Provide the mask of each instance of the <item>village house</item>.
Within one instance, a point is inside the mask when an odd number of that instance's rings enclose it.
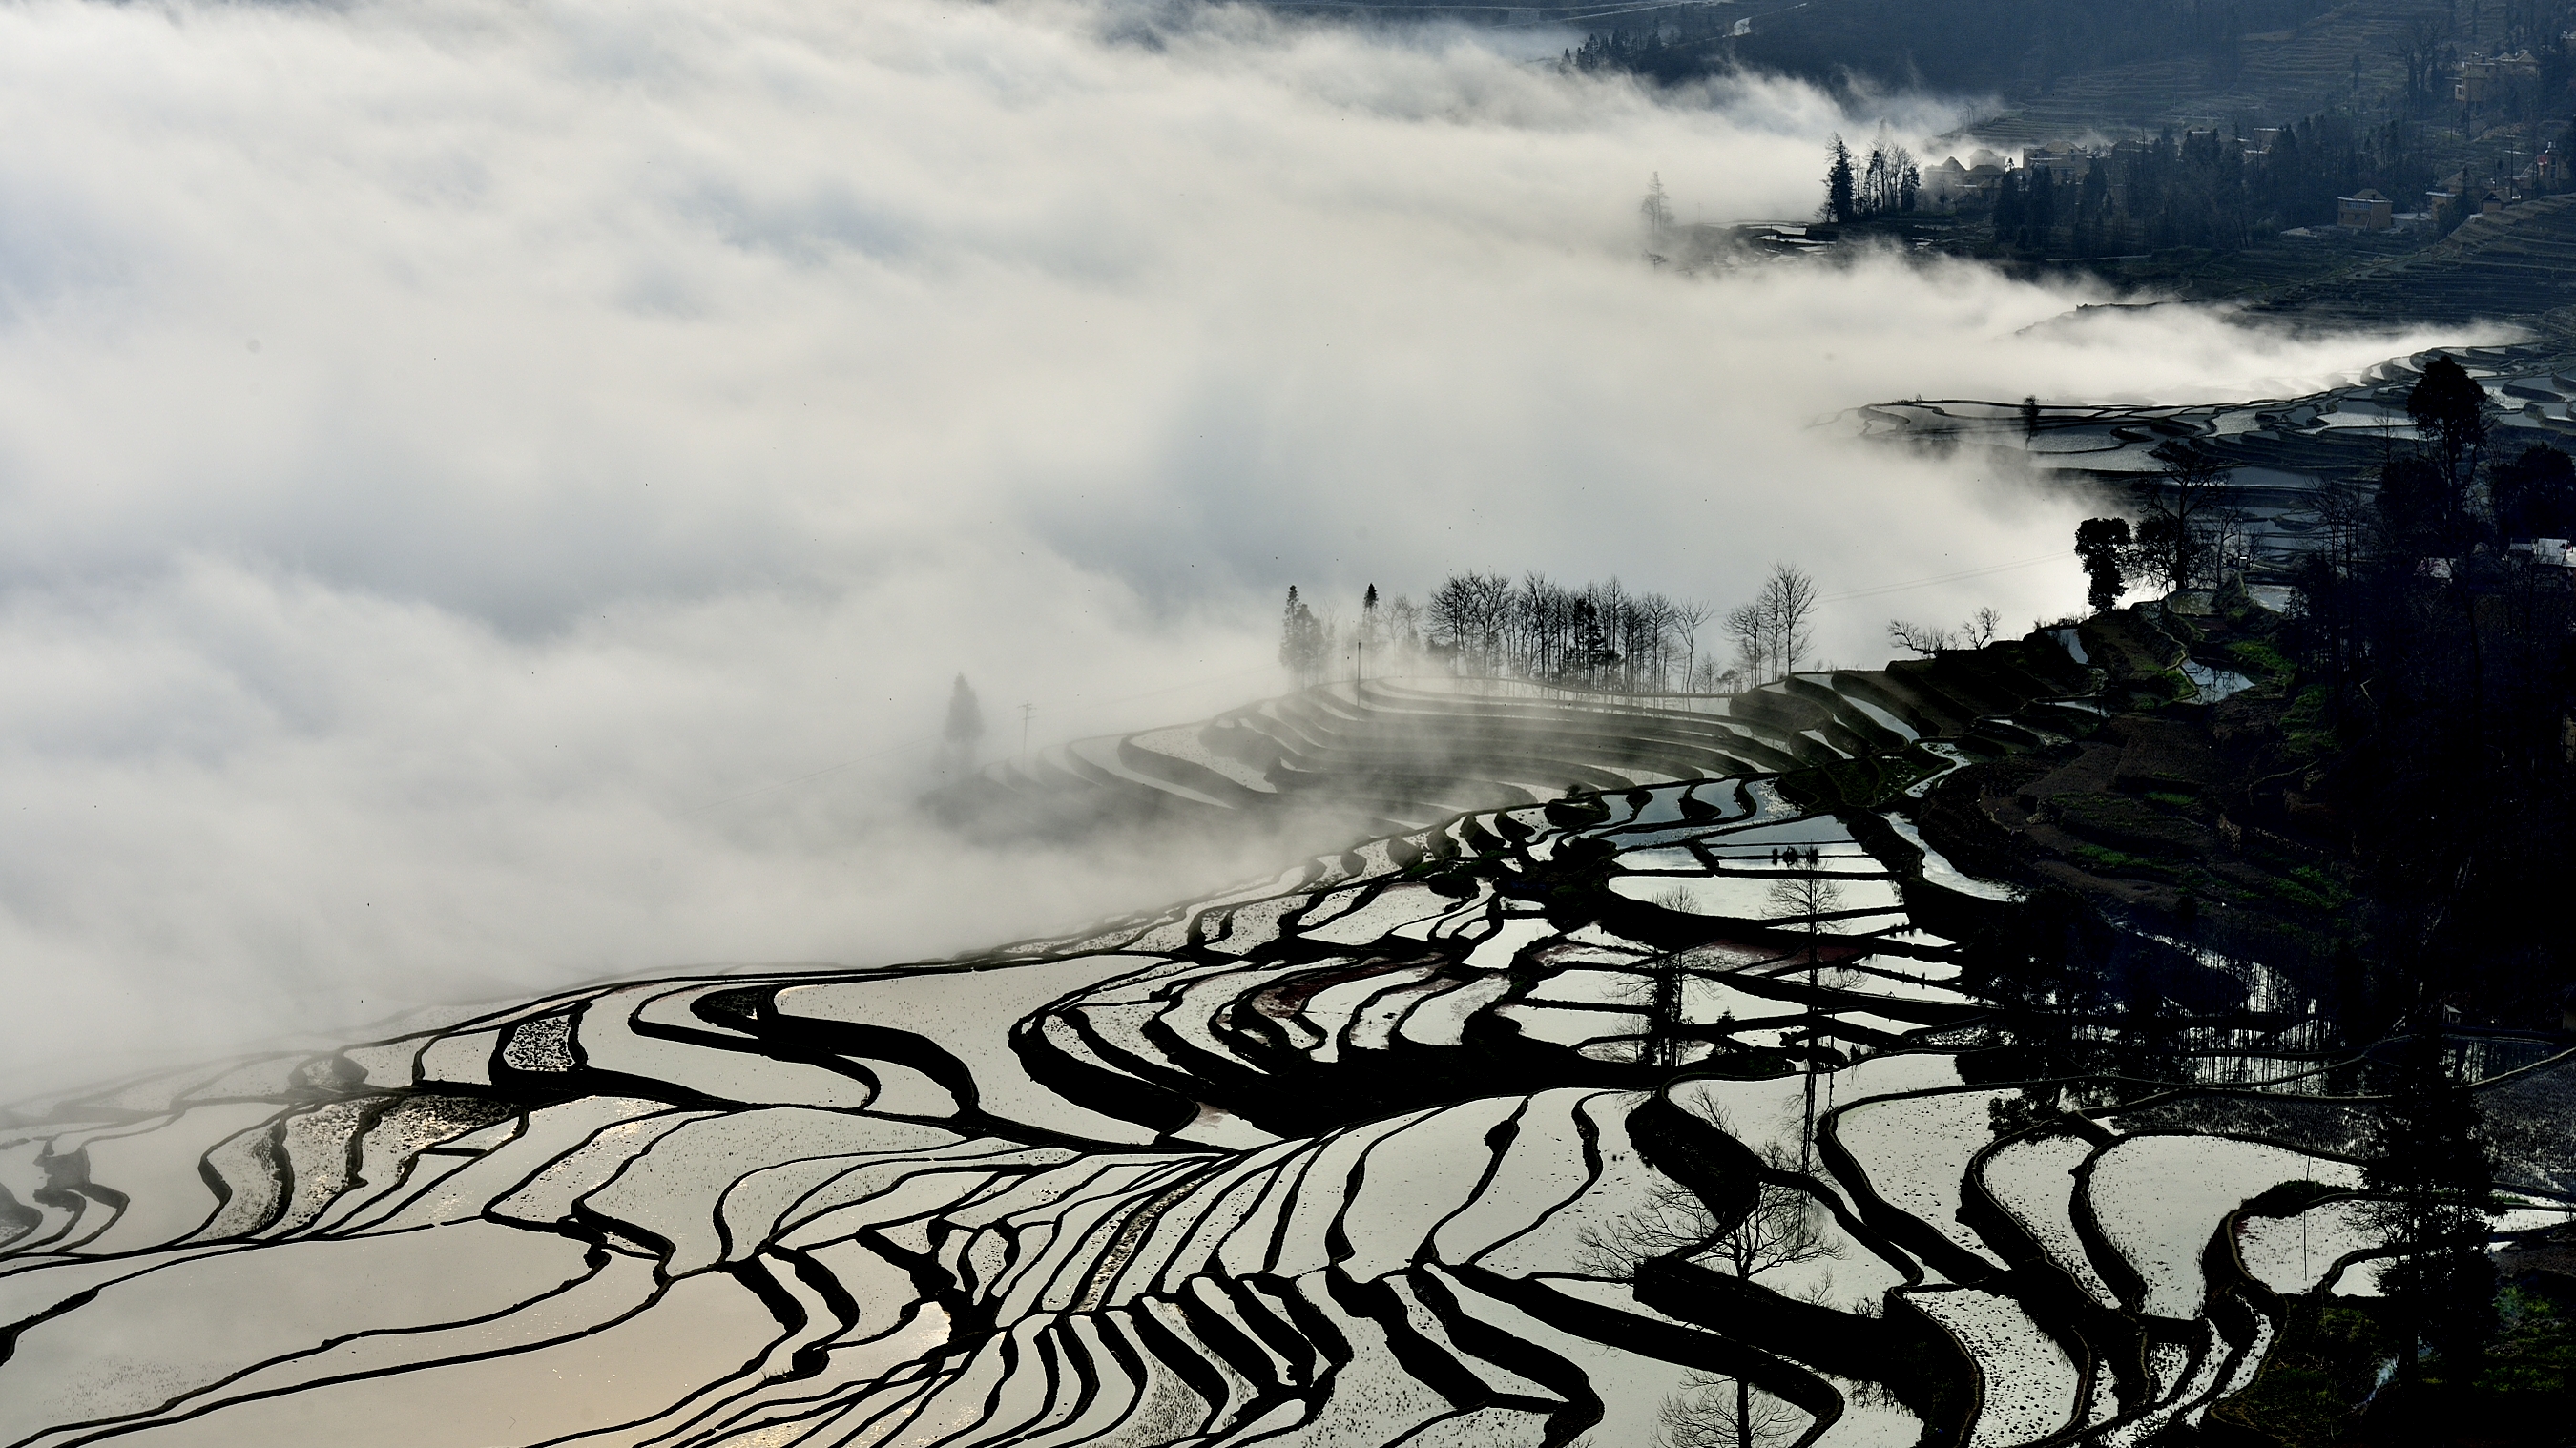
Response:
[[[2393,202],[2375,189],[2366,188],[2356,194],[2337,198],[2337,226],[2365,230],[2389,229],[2394,223]]]
[[[2479,105],[2504,99],[2511,85],[2518,80],[2536,80],[2539,73],[2538,61],[2527,49],[2512,54],[2488,57],[2474,56],[2458,63],[2454,72],[2453,101],[2460,104]]]
[[[2079,184],[2092,163],[2092,156],[2072,146],[2049,147],[2037,146],[2025,150],[2023,167],[2035,175],[2044,174],[2058,184]]]

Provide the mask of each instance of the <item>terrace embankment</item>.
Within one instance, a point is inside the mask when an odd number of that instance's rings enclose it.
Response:
[[[1037,833],[1080,836],[1121,823],[1163,830],[1202,822],[1239,830],[1248,823],[1323,841],[1409,830],[1475,810],[1524,806],[1579,792],[1620,790],[1681,780],[1838,767],[1868,775],[1874,789],[1901,788],[1966,758],[1991,758],[2085,727],[2087,707],[2064,702],[2092,691],[2089,674],[2044,638],[1959,651],[1878,670],[1808,672],[1732,695],[1623,695],[1520,680],[1434,677],[1335,682],[1243,707],[1203,722],[1048,747],[986,769],[925,799],[925,806],[950,825],[1014,837]]]
[[[1944,779],[1927,794],[1920,823],[1926,839],[1965,869],[2034,890],[2063,890],[2141,928],[2230,956],[2262,961],[2291,973],[2308,993],[2325,998],[2337,988],[2333,964],[2361,926],[2342,909],[2354,894],[2335,810],[2311,798],[2329,761],[2327,742],[2287,688],[2290,674],[2274,641],[2286,621],[2233,590],[2107,613],[2081,626],[2079,637],[2104,680],[2102,698],[2120,709],[2086,738],[1973,766]]]
[[[2452,235],[2421,249],[2394,257],[2365,257],[2327,276],[2284,287],[2256,301],[2254,312],[2323,326],[2513,320],[2563,338],[2568,332],[2567,308],[2576,307],[2576,194],[2539,199],[2466,220]]]

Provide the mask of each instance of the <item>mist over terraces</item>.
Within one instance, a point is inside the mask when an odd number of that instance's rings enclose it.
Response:
[[[0,1105],[0,1448],[2345,1448],[2565,1444],[2576,1421],[2576,959],[2561,905],[2576,855],[2576,0],[1825,0],[1532,7],[1395,0],[692,8],[112,6],[0,11],[1,331],[1,647],[13,679],[0,732],[0,1072],[39,1046],[71,1062]]]

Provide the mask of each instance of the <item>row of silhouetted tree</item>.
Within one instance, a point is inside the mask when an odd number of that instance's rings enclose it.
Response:
[[[1809,575],[1785,564],[1774,566],[1753,599],[1722,614],[1703,602],[1628,588],[1616,578],[1570,586],[1533,571],[1516,581],[1499,573],[1468,572],[1449,576],[1419,605],[1402,596],[1382,608],[1373,584],[1363,598],[1357,619],[1346,623],[1290,588],[1283,611],[1279,657],[1301,684],[1430,668],[1476,677],[1507,677],[1631,692],[1726,692],[1779,677],[1809,660],[1819,591]]]
[[[2153,140],[2120,147],[2092,159],[2079,176],[2063,180],[2046,168],[2008,172],[1995,197],[1992,219],[1995,238],[2009,248],[2052,255],[2101,257],[2183,247],[2231,251],[2255,237],[2294,227],[2335,223],[2338,197],[2376,188],[2401,212],[2418,206],[2437,178],[2412,143],[2413,128],[2400,121],[2358,132],[2344,116],[2321,116],[2284,128],[2267,152],[2249,156],[2246,142],[2214,131],[2166,132]]]

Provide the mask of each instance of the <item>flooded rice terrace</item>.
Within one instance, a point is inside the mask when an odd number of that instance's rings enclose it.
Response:
[[[664,978],[555,995],[412,1036],[206,1066],[17,1111],[0,1153],[0,1442],[880,1445],[1605,1444],[1679,1440],[1847,1445],[2144,1443],[2245,1388],[2302,1294],[2373,1294],[2382,1245],[2359,1189],[2366,1118],[2349,1059],[2275,980],[2164,946],[2160,998],[2109,1006],[1981,995],[1956,944],[2015,903],[1930,850],[1903,810],[1817,812],[1756,775],[1588,793],[1371,840],[1214,900],[977,958],[883,971]],[[2480,1043],[2486,1117],[2506,1148],[2503,1235],[2550,1226],[2568,1198],[2567,1068],[2535,1039]]]

